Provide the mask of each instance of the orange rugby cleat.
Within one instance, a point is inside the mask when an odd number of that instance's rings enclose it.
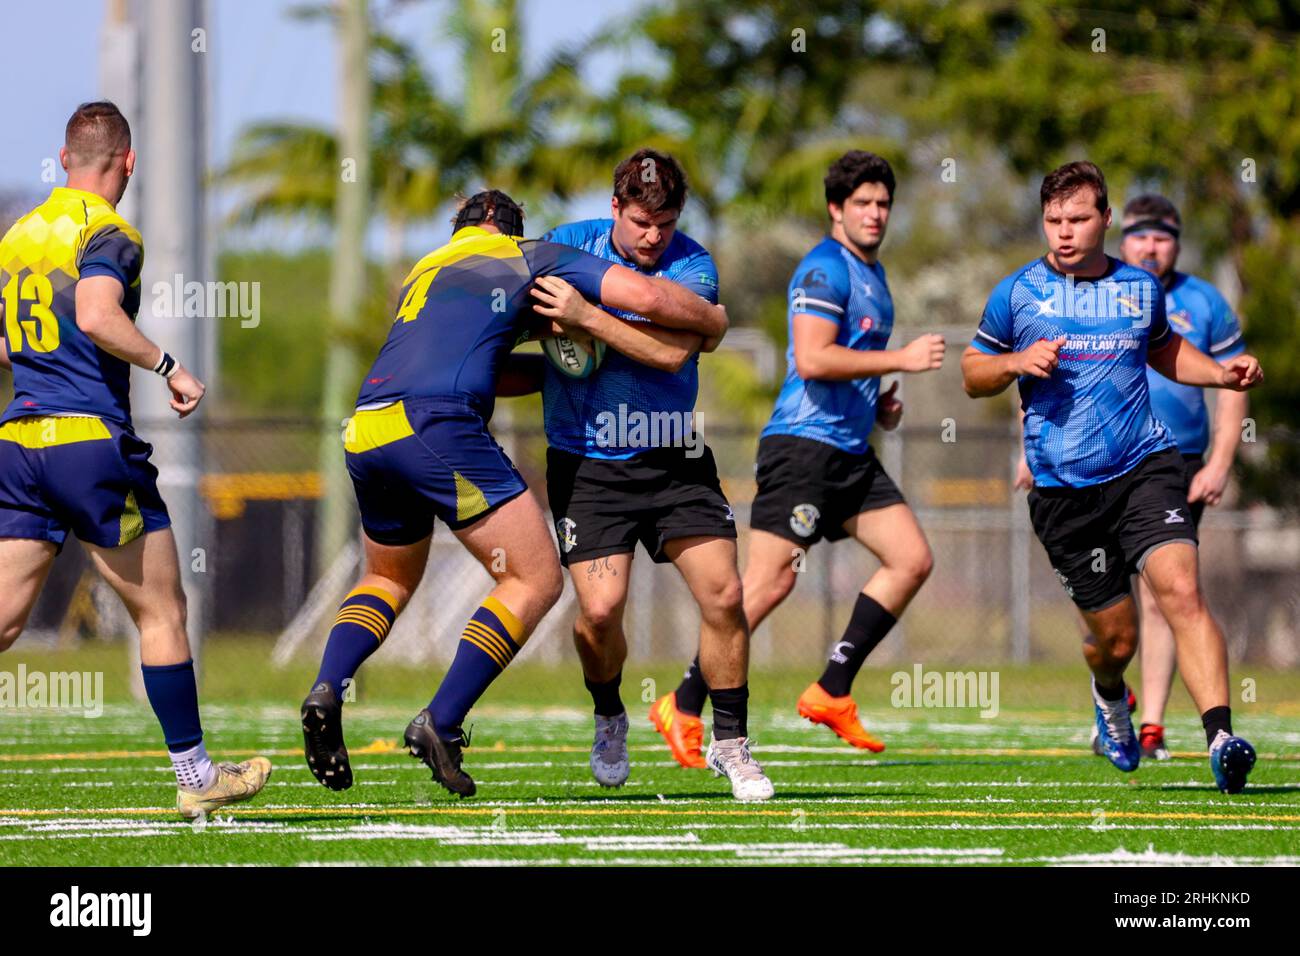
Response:
[[[798,713],[815,724],[825,724],[841,738],[856,747],[878,753],[886,749],[883,742],[866,731],[859,720],[857,707],[851,696],[833,697],[815,681],[801,694],[797,705]]]
[[[675,691],[656,699],[649,713],[650,720],[655,728],[665,739],[675,759],[685,768],[703,769],[707,766],[702,751],[704,724],[700,718],[677,709]]]

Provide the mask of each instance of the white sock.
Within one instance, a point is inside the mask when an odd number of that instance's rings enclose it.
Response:
[[[176,776],[179,788],[193,792],[201,792],[207,790],[216,778],[216,769],[210,758],[202,741],[196,745],[184,751],[169,753]]]

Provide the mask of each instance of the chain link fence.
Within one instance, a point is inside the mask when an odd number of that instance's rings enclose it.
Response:
[[[194,540],[178,540],[187,589],[200,598],[208,643],[252,634],[266,639],[266,658],[247,663],[253,669],[318,656],[338,603],[359,574],[361,548],[354,504],[342,512],[350,527],[337,554],[322,552],[322,448],[338,447],[336,477],[345,476],[339,428],[308,421],[198,421],[139,422],[137,431],[154,446],[170,505],[191,500],[198,512],[182,524]],[[1005,663],[1077,660],[1081,625],[1029,526],[1025,495],[1010,486],[1018,439],[1005,414],[983,423],[944,415],[943,404],[954,401],[937,377],[926,389],[945,396],[934,409],[918,387],[907,397],[909,425],[877,437],[879,455],[914,507],[935,553],[934,572],[895,631],[872,658],[882,665],[900,661]],[[1209,508],[1202,524],[1202,578],[1235,659],[1284,668],[1300,664],[1300,523],[1268,508]],[[877,565],[871,555],[851,541],[812,547],[793,594],[753,636],[753,660],[757,667],[810,666],[839,635],[858,592]],[[490,588],[490,579],[443,526],[438,526],[425,579],[382,651],[387,661],[426,665],[449,661],[464,622]],[[697,650],[698,611],[672,565],[654,565],[642,551],[634,562],[626,622],[631,658],[646,663],[687,662]],[[38,640],[66,645],[81,639],[122,640],[134,631],[116,598],[97,578],[79,547],[66,547],[28,626]],[[743,568],[758,429],[721,424],[705,430],[739,526]],[[537,422],[506,413],[495,432],[545,505],[544,437]],[[576,607],[571,583],[524,650],[524,658],[577,667],[570,634]],[[197,430],[203,455],[200,467],[178,472],[168,453],[182,431]],[[177,475],[197,475],[196,494],[175,494]]]

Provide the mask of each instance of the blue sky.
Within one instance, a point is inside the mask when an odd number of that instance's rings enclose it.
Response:
[[[289,119],[332,124],[336,99],[335,43],[331,26],[323,21],[293,19],[288,12],[301,0],[208,0],[208,68],[212,108],[210,154],[213,165],[221,165],[242,126],[258,120]],[[0,83],[11,93],[4,123],[0,125],[0,190],[39,193],[48,188],[41,180],[42,161],[57,154],[67,117],[78,103],[100,96],[99,55],[106,0],[62,0],[44,4],[12,3],[6,11],[6,50],[0,58]],[[645,5],[646,0],[612,5],[606,0],[523,0],[524,59],[531,66],[559,48],[607,26],[613,17]],[[428,39],[419,46],[441,84],[454,90],[456,81],[441,27],[450,5],[444,0],[371,0],[372,9],[403,37]],[[614,74],[614,61],[591,63],[587,74],[599,84]],[[57,28],[58,58],[52,66],[51,44],[41,39]]]

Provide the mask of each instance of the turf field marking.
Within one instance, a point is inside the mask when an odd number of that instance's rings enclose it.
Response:
[[[288,817],[325,814],[336,817],[385,816],[491,816],[502,810],[501,806],[483,804],[478,806],[447,805],[409,807],[272,805],[222,809],[220,815]],[[595,818],[625,816],[652,817],[736,816],[789,818],[794,807],[712,808],[667,808],[662,805],[639,807],[609,807],[537,806],[510,807],[511,815],[587,816]],[[805,809],[808,817],[835,817],[896,819],[939,817],[948,818],[1093,820],[1091,811],[1001,811],[900,809],[894,810],[826,810],[815,806]],[[1300,822],[1300,814],[1258,814],[1240,815],[1198,812],[1150,812],[1114,809],[1106,811],[1107,820],[1198,820],[1287,823]],[[25,808],[0,810],[0,819],[50,817],[59,815],[80,814],[95,817],[118,815],[133,816],[174,816],[174,809],[156,807],[31,809]]]
[[[892,747],[886,752],[899,756],[993,756],[1095,758],[1089,749],[1082,748],[1041,747],[967,748],[920,747],[914,748]],[[144,749],[41,753],[0,753],[0,763],[49,762],[153,758],[164,759],[169,755],[165,749]],[[854,758],[854,752],[845,748],[796,745],[763,745],[755,748],[755,754],[823,754],[843,757],[844,766],[866,766],[889,763],[889,758]],[[588,754],[590,745],[501,745],[465,750],[467,758],[489,753]],[[289,748],[240,748],[219,750],[221,756],[303,757],[301,746]],[[350,750],[353,755],[405,754],[405,749],[394,740],[374,740],[370,744]],[[1258,759],[1286,763],[1300,762],[1300,753],[1260,753]],[[628,751],[663,754],[664,746],[655,744],[629,745]],[[1179,751],[1174,753],[1175,758],[1205,760],[1205,754],[1197,751]],[[550,766],[549,762],[520,762],[518,766]],[[671,765],[670,760],[651,763]]]
[[[1288,855],[1269,856],[1197,855],[1180,852],[1160,852],[1149,846],[1145,852],[1137,853],[1120,848],[1105,854],[1077,854],[1026,858],[1025,862],[1038,862],[1051,865],[1090,866],[1112,866],[1116,864],[1131,866],[1195,866],[1199,867],[1233,865],[1300,865],[1300,856]]]

